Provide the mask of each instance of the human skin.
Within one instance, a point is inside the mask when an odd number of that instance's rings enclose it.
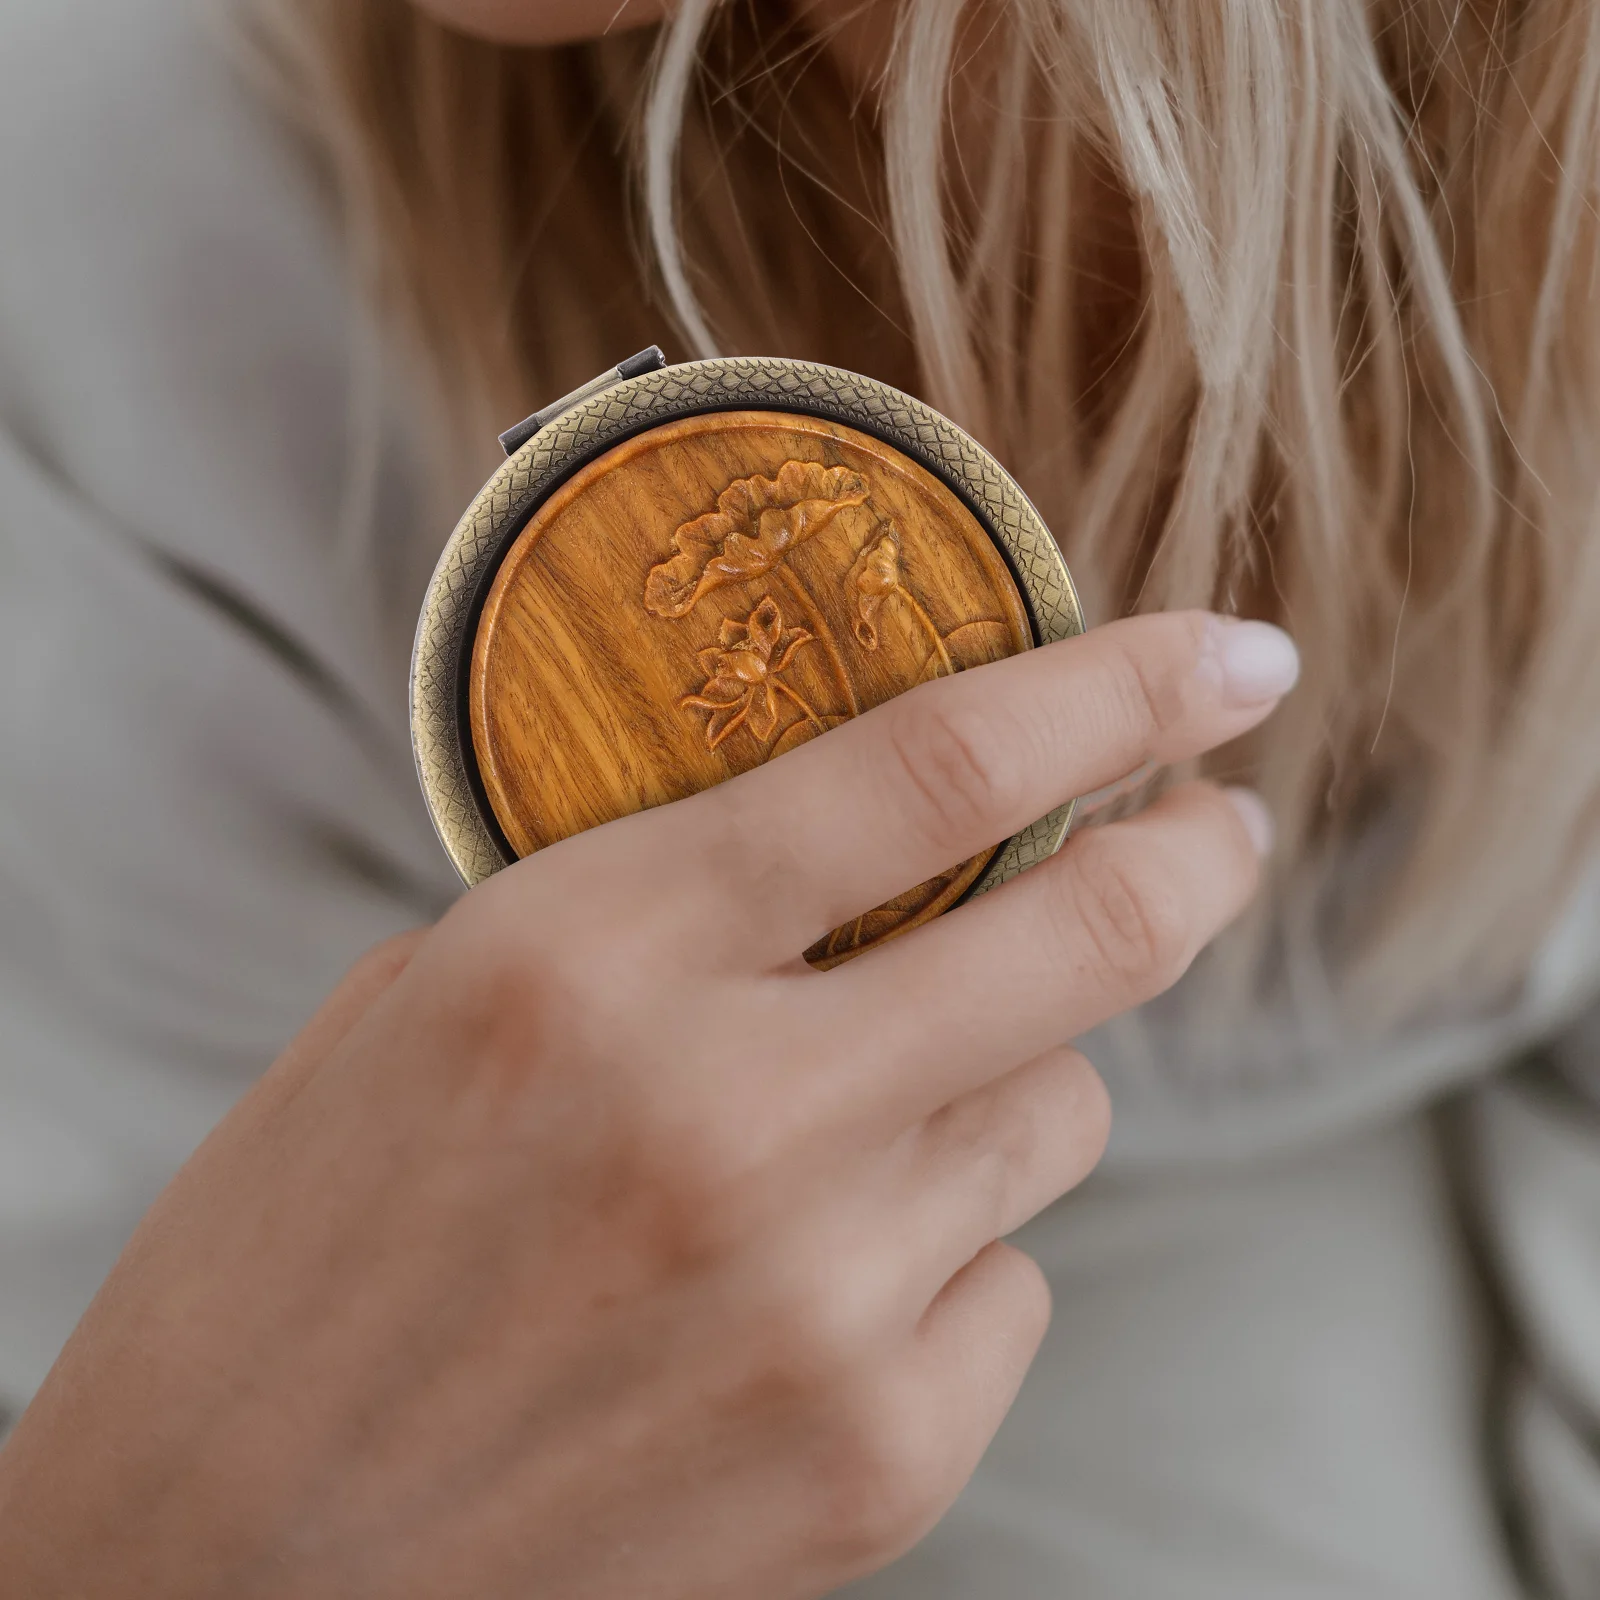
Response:
[[[550,45],[586,39],[655,22],[676,9],[675,0],[413,0],[418,9],[460,31],[500,43]],[[797,10],[826,37],[837,62],[853,81],[863,85],[886,57],[892,36],[893,7],[878,0],[798,0]]]
[[[970,1473],[1014,1396],[1049,1318],[1043,1275],[1002,1237],[1078,1181],[1099,1157],[1109,1123],[1103,1087],[1066,1040],[1166,987],[1254,892],[1266,824],[1254,797],[1188,783],[1132,819],[1080,832],[1051,862],[826,975],[798,955],[827,929],[1144,763],[1188,760],[1261,722],[1293,679],[1294,649],[1276,629],[1191,614],[1137,618],[916,689],[772,763],[688,800],[622,820],[537,853],[470,892],[437,924],[369,956],[182,1170],[145,1219],[0,1457],[0,1590],[41,1600],[81,1596],[248,1600],[439,1596],[773,1600],[816,1595],[892,1559],[936,1521]]]
[[[652,23],[674,8],[671,0],[415,0],[417,8],[460,30],[498,42],[516,44],[559,44]]]

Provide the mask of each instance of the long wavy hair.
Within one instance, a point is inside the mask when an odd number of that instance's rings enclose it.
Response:
[[[1223,759],[1262,786],[1281,824],[1276,922],[1332,958],[1355,1014],[1375,1023],[1508,994],[1592,840],[1600,778],[1600,432],[1600,6],[1580,0],[902,0],[882,76],[853,87],[802,15],[770,0],[684,0],[669,24],[564,48],[499,48],[452,33],[399,0],[277,0],[277,45],[329,161],[365,284],[430,356],[441,415],[477,440],[656,338],[674,353],[781,353],[833,361],[914,390],[962,423],[1010,464],[1056,531],[1093,616],[1203,604],[1282,621],[1302,646],[1303,685],[1261,735]]]

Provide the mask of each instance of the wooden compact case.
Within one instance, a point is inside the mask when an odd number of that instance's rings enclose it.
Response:
[[[790,750],[914,685],[1083,631],[1080,607],[1060,552],[1027,498],[988,452],[938,412],[874,380],[816,364],[773,358],[720,358],[669,367],[652,347],[504,434],[507,455],[450,537],[425,598],[412,663],[412,729],[421,784],[443,845],[468,885],[563,837],[708,787]],[[1070,821],[1069,803],[1010,839],[840,928],[807,953],[815,965],[831,966],[1002,882],[1058,848]]]

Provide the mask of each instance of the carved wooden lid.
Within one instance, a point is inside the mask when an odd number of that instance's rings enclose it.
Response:
[[[470,883],[506,861],[620,816],[691,794],[784,753],[920,682],[999,659],[1082,627],[1065,568],[1024,498],[981,450],[945,420],[881,385],[799,363],[698,363],[631,380],[584,403],[600,413],[640,385],[665,414],[608,442],[602,426],[559,449],[563,416],[520,448],[463,520],[439,568],[419,632],[413,696],[419,763],[441,836]],[[959,865],[834,933],[807,954],[825,966],[912,927],[1054,849],[1068,818],[1058,813],[1008,844]],[[882,415],[856,404],[799,413],[793,401],[729,410],[726,384],[710,391],[719,408],[682,404],[683,375],[752,366],[852,383],[898,404],[911,426],[887,443]],[[957,472],[913,430],[930,417],[971,456]],[[545,487],[517,492],[518,465],[544,468]],[[1014,517],[1009,541],[996,532],[997,511]],[[454,750],[458,774],[437,759],[441,746]]]

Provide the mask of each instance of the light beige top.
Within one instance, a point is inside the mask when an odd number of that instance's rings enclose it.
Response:
[[[446,527],[429,513],[405,391],[346,291],[333,225],[301,156],[232,72],[198,0],[9,0],[0,12],[0,736],[0,1395],[17,1404],[31,1391],[142,1209],[199,1137],[301,1023],[352,957],[373,941],[439,912],[456,890],[418,798],[405,725],[407,647],[417,601]],[[1151,1014],[1143,1048],[1111,1035],[1089,1042],[1117,1104],[1111,1180],[1048,1223],[1104,1242],[1101,1266],[1134,1245],[1155,1250],[1148,1289],[1120,1303],[1092,1271],[1062,1278],[1072,1320],[1105,1313],[1180,1340],[1250,1220],[1300,1228],[1258,1255],[1249,1293],[1226,1318],[1229,1359],[1112,1339],[1105,1361],[1219,1405],[1290,1350],[1303,1386],[1334,1381],[1328,1353],[1300,1343],[1307,1289],[1263,1264],[1311,1251],[1318,1220],[1363,1231],[1317,1277],[1337,1300],[1343,1273],[1392,1258],[1393,1295],[1373,1293],[1338,1348],[1404,1340],[1383,1319],[1410,1294],[1434,1308],[1414,1371],[1463,1367],[1467,1327],[1429,1286],[1433,1231],[1397,1255],[1408,1203],[1359,1173],[1364,1149],[1400,1187],[1423,1169],[1417,1109],[1507,1062],[1530,1041],[1557,1036],[1567,1084],[1507,1085],[1481,1102],[1469,1188],[1494,1218],[1526,1373],[1511,1416],[1540,1548],[1563,1550],[1565,1595],[1600,1595],[1600,1477],[1586,1442],[1600,1436],[1600,1121],[1573,1090],[1597,1056],[1580,1019],[1600,960],[1600,893],[1583,885],[1515,1010],[1355,1050],[1311,993],[1208,1044],[1185,1027],[1181,997]],[[978,1489],[1020,1551],[1062,1544],[1053,1572],[1113,1523],[1078,1499],[1067,1451],[1096,1441],[1066,1424],[1027,1448],[1025,1473]],[[1450,1520],[1409,1502],[1432,1468],[1385,1480],[1383,1461],[1474,1460],[1483,1440],[1392,1396],[1348,1421],[1378,1499],[1413,1526],[1426,1573],[1432,1532]],[[1237,1489],[1259,1514],[1245,1545],[1291,1552],[1260,1569],[1262,1595],[1461,1594],[1380,1574],[1312,1581],[1277,1510],[1273,1463],[1327,1451],[1315,1424],[1286,1426]],[[1149,1562],[1184,1548],[1181,1528],[1156,1521],[1155,1474],[1192,1510],[1210,1494],[1206,1448],[1161,1434],[1161,1417],[1139,1421],[1124,1500]],[[1109,1554],[1072,1594],[1254,1594],[1238,1573],[1212,1584],[1194,1551],[1134,1578]],[[921,1579],[920,1595],[1054,1593],[1036,1575],[955,1588],[959,1549]],[[1304,1514],[1341,1517],[1334,1543],[1382,1547],[1352,1482]],[[1124,1393],[1092,1364],[1069,1381]]]

